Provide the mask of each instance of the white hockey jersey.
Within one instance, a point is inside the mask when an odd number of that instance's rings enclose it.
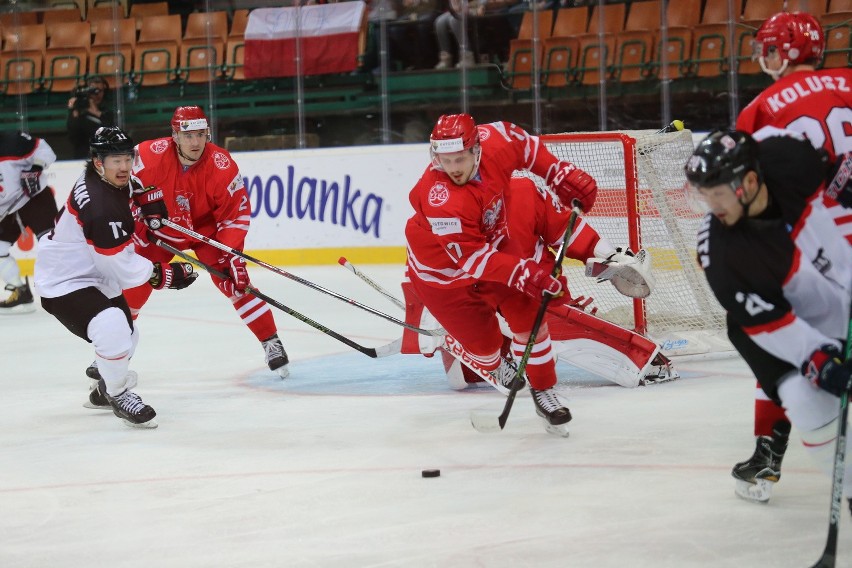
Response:
[[[29,198],[24,192],[21,185],[21,173],[35,166],[46,168],[57,160],[53,150],[45,140],[22,133],[16,132],[1,132],[0,137],[0,218],[4,217],[17,211],[29,202]],[[46,185],[46,179],[42,176],[40,180],[42,190]]]
[[[95,287],[110,299],[120,295],[123,289],[138,286],[150,279],[153,273],[153,263],[137,254],[132,239],[135,223],[130,208],[130,190],[123,191],[106,184],[89,163],[84,173],[77,181],[65,206],[60,213],[55,229],[40,239],[35,268],[34,284],[37,293],[42,297],[55,298],[86,287]]]

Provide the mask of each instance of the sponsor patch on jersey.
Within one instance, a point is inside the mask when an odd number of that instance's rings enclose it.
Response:
[[[445,204],[449,200],[450,192],[448,187],[443,183],[439,182],[432,186],[429,191],[428,200],[430,205],[434,207],[439,207]]]
[[[434,218],[428,217],[433,234],[440,236],[455,234],[462,234],[462,224],[460,218]]]
[[[238,172],[234,179],[228,186],[228,192],[232,197],[236,192],[244,187],[244,183],[243,178]]]
[[[228,156],[220,152],[214,152],[213,156],[213,160],[216,167],[223,170],[228,169],[230,166],[231,162]]]
[[[491,131],[482,126],[477,126],[477,128],[479,136],[481,142],[487,140],[491,135]]]
[[[153,153],[158,154],[162,154],[168,149],[169,145],[169,139],[160,139],[156,140],[150,144],[150,149]]]

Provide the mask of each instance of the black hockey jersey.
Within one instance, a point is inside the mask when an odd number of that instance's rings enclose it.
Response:
[[[821,346],[845,338],[850,317],[850,295],[852,288],[852,250],[825,209],[822,198],[824,168],[816,151],[807,141],[785,136],[774,136],[759,143],[759,164],[770,195],[770,205],[760,216],[743,220],[731,227],[726,227],[710,213],[703,220],[698,234],[697,256],[715,296],[728,312],[728,322],[738,324],[759,347],[798,368]]]
[[[57,297],[92,285],[109,297],[117,297],[123,289],[138,286],[151,278],[153,270],[152,263],[136,253],[132,239],[135,223],[130,207],[130,192],[114,188],[102,180],[89,163],[84,173],[77,181],[57,221],[54,231],[40,239],[35,268],[35,289],[41,297]]]

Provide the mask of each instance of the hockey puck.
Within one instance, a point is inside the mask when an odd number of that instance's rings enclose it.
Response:
[[[439,477],[440,475],[440,470],[438,469],[426,469],[421,471],[421,476],[424,478],[432,478]]]

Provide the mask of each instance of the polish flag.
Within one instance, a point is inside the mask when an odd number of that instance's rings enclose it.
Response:
[[[245,32],[244,74],[248,78],[297,76],[297,38],[300,38],[301,75],[310,75],[347,72],[356,69],[359,50],[359,35],[363,25],[365,10],[365,3],[360,0],[300,7],[266,8],[255,9],[250,12]]]

